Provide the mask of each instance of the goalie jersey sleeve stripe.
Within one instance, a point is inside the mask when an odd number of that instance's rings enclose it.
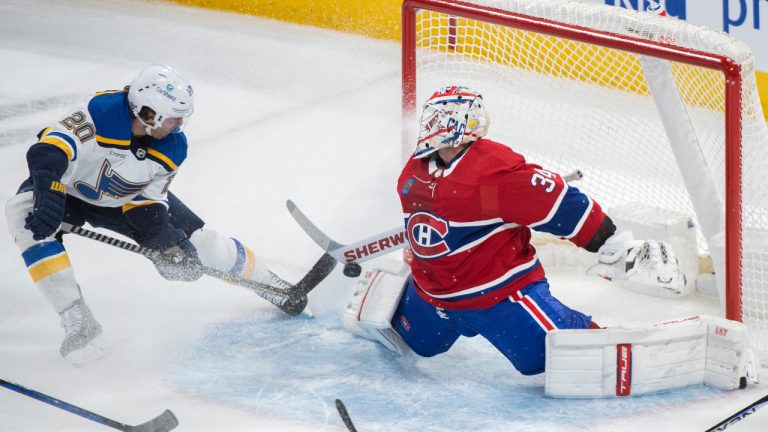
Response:
[[[596,204],[599,210],[599,205],[593,201],[590,197],[584,194],[576,187],[569,187],[563,199],[558,201],[553,208],[553,214],[549,221],[540,225],[532,226],[535,230],[552,234],[567,239],[576,239],[580,241],[582,237],[588,237],[587,240],[592,236],[602,220],[602,211],[595,211]],[[582,246],[587,243],[582,243],[577,243],[577,245]],[[589,231],[582,234],[584,230]]]
[[[528,224],[529,228],[537,228],[544,231],[553,226],[558,226],[560,221],[556,217],[563,201],[568,194],[570,189],[566,183],[562,183],[562,188],[558,194],[556,199],[546,217],[542,220]]]

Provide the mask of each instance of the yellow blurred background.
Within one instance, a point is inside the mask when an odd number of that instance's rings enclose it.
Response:
[[[170,0],[180,4],[210,9],[254,15],[298,24],[309,25],[345,32],[359,34],[379,39],[400,40],[401,32],[401,8],[402,0],[233,0]],[[764,116],[768,119],[768,72],[758,71],[756,77]]]

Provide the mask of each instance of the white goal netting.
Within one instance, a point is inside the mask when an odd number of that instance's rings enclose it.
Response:
[[[449,1],[412,2],[418,7],[412,24],[404,20],[404,56],[415,55],[411,69],[404,63],[404,110],[413,125],[413,110],[438,88],[450,84],[468,85],[483,94],[491,120],[489,138],[508,144],[531,161],[562,174],[580,168],[586,176],[576,185],[597,199],[606,210],[638,203],[691,216],[696,226],[698,254],[714,258],[721,290],[731,294],[722,296],[729,318],[740,318],[752,328],[763,359],[768,357],[768,191],[761,178],[768,169],[768,133],[756,90],[752,52],[746,45],[726,34],[670,18],[574,0],[477,0],[452,6]],[[722,70],[691,65],[687,58],[719,59],[736,66],[738,80],[728,79]],[[725,234],[738,236],[740,264],[729,258],[726,283],[724,245],[728,239]],[[737,89],[735,93],[737,103],[728,111],[726,88]],[[666,68],[655,79],[649,79],[648,65]],[[675,61],[660,59],[658,52],[681,54]],[[404,153],[412,151],[412,140],[406,140]],[[732,222],[740,215],[741,228]]]

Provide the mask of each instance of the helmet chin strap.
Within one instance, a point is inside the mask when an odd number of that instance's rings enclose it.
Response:
[[[144,126],[144,130],[147,135],[152,136],[152,131],[159,129],[163,122],[162,120],[160,123],[161,124],[151,125],[145,122],[141,117],[141,116],[134,112],[136,119]],[[182,126],[176,126],[168,132],[171,133],[178,133],[182,131]],[[165,117],[160,117],[164,120],[165,120]],[[187,117],[190,115],[188,113]]]
[[[144,126],[144,130],[146,134],[147,135],[152,136],[152,130],[157,129],[151,125],[150,125],[143,120],[140,115],[136,114],[135,113],[135,118]]]

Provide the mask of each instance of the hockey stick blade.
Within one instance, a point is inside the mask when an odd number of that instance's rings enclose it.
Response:
[[[352,422],[348,412],[344,404],[340,399],[336,399],[335,402],[336,407],[344,424],[350,432],[357,432],[356,428]]]
[[[352,262],[361,263],[406,247],[407,241],[405,230],[400,226],[356,242],[348,244],[342,244],[332,239],[317,227],[292,201],[288,200],[286,204],[294,219],[309,237],[338,262],[347,264]]]
[[[725,431],[730,426],[744,419],[748,416],[755,413],[761,407],[768,405],[768,394],[725,419],[716,425],[706,430],[706,432],[712,432]]]
[[[170,410],[167,410],[155,418],[151,420],[136,426],[127,425],[108,418],[66,402],[48,395],[2,379],[0,379],[0,386],[32,398],[71,413],[103,425],[126,432],[168,432],[176,428],[179,424],[178,420]]]
[[[286,205],[293,218],[310,238],[314,241],[326,252],[342,247],[343,245],[333,240],[318,228],[296,205],[291,199],[286,201]]]
[[[155,418],[142,424],[135,426],[127,426],[126,432],[166,432],[175,429],[179,424],[178,420],[174,414],[169,410],[165,410],[164,412]]]

